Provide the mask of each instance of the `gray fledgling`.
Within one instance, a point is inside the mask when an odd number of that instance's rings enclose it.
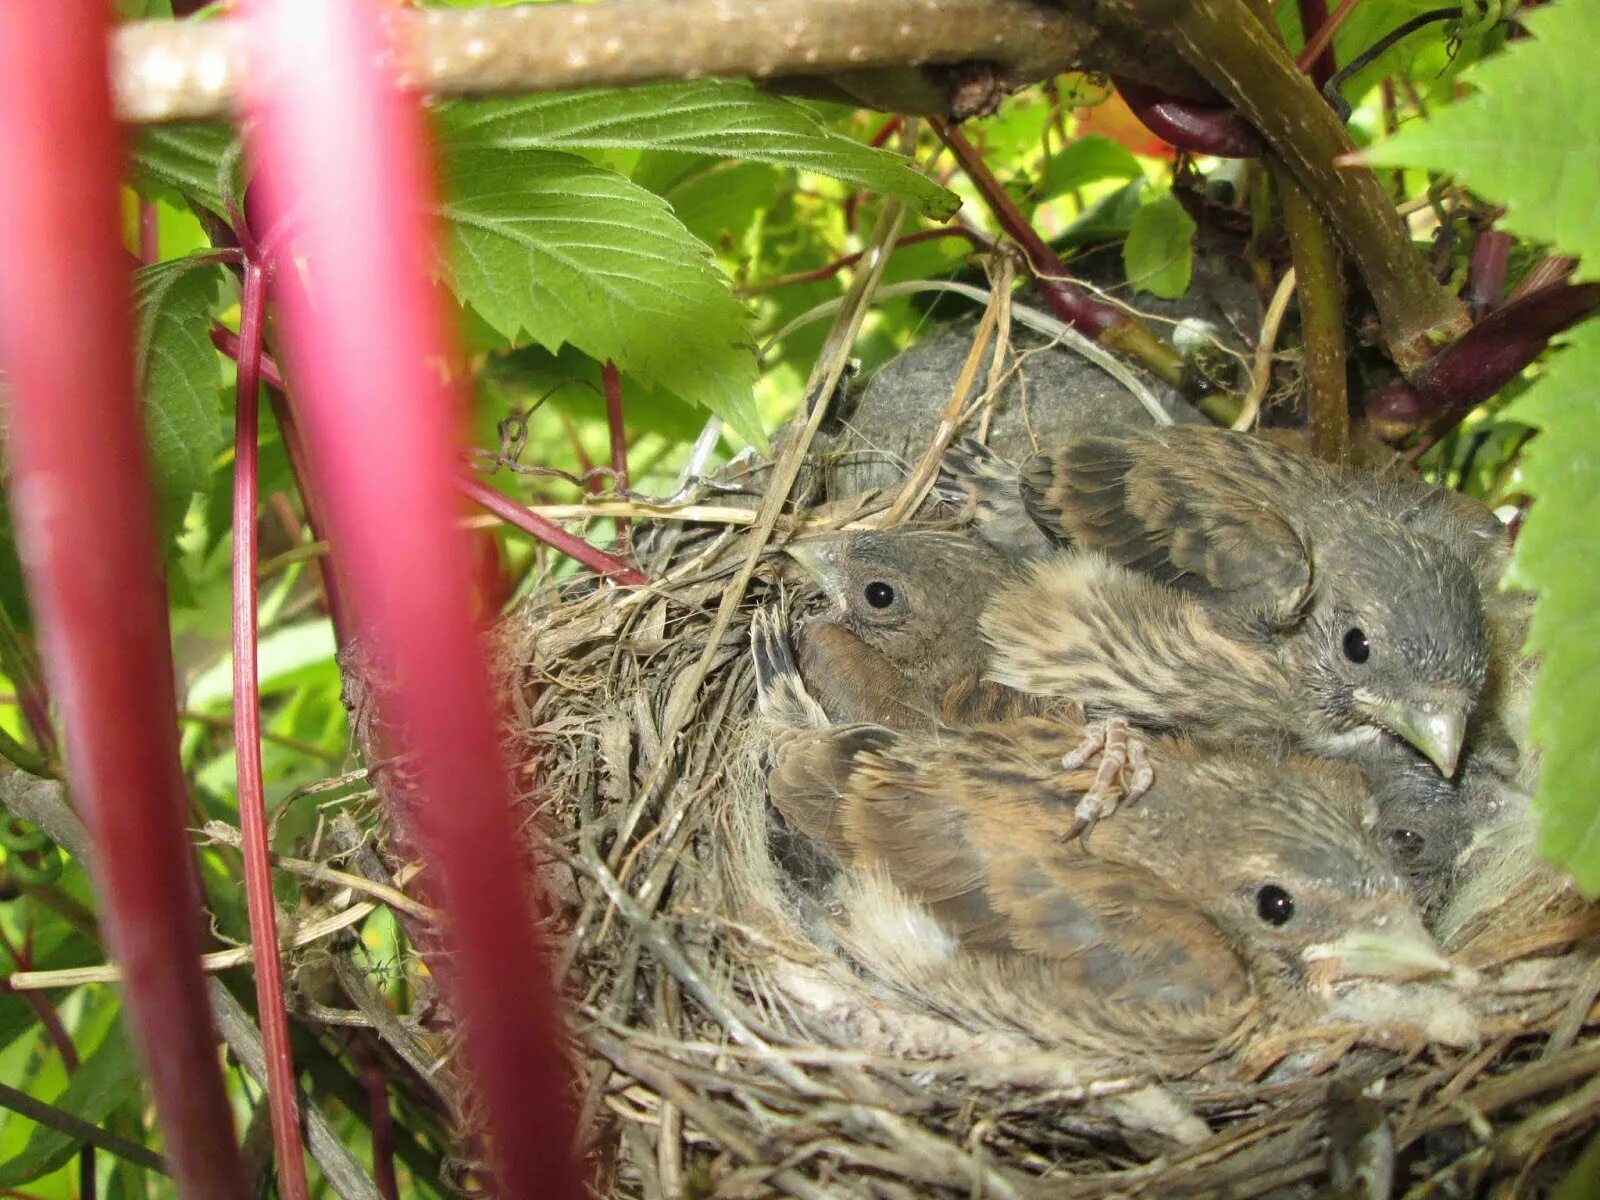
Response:
[[[1233,736],[1287,736],[1307,750],[1348,757],[1390,738],[1409,743],[1448,776],[1454,776],[1466,729],[1484,685],[1490,646],[1477,579],[1462,554],[1389,514],[1376,477],[1335,469],[1258,438],[1211,429],[1177,427],[1144,433],[1079,438],[1020,467],[1016,496],[1035,527],[1061,546],[1096,552],[1199,606],[1187,610],[1231,646],[1251,689],[1277,671],[1288,710],[1281,719],[1261,705],[1248,705],[1217,724],[1202,717],[1193,729]],[[1010,500],[998,487],[993,462],[976,475],[958,458],[940,485],[943,496],[988,489],[990,497],[969,506],[1005,510]],[[1207,676],[1219,682],[1210,710],[1226,709],[1234,692],[1222,663],[1189,654],[1176,687],[1204,692]],[[1151,693],[1134,707],[1167,724],[1182,724],[1175,713],[1162,714],[1162,696]],[[1006,539],[1018,525],[1014,511],[1002,513],[996,527]],[[1006,541],[1007,552],[1039,558],[1036,545]],[[1009,631],[996,622],[990,639],[1002,653]],[[1138,687],[1137,670],[1117,663],[1124,682]],[[1094,648],[1074,644],[1059,651],[1082,657]],[[1099,705],[1094,688],[1073,697]],[[1167,681],[1149,673],[1144,685],[1159,687]],[[961,454],[980,459],[981,451],[966,445]]]

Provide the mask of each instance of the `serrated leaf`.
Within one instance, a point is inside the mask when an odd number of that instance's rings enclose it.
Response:
[[[136,1059],[120,1027],[114,1026],[94,1052],[83,1062],[62,1093],[51,1102],[54,1106],[93,1124],[99,1124],[138,1089],[139,1077]],[[23,1150],[0,1166],[0,1189],[14,1189],[57,1169],[68,1161],[77,1150],[79,1144],[65,1132],[38,1125]]]
[[[440,132],[448,148],[548,149],[644,149],[674,151],[764,163],[823,174],[865,190],[900,199],[936,219],[945,219],[959,207],[959,198],[914,170],[903,156],[867,146],[827,128],[807,107],[733,80],[703,80],[638,87],[533,95],[504,100],[443,105],[439,111]]]
[[[474,148],[448,156],[449,198],[440,211],[447,224],[448,272],[457,295],[508,340],[525,334],[553,353],[568,342],[597,360],[613,359],[623,371],[717,413],[748,440],[765,444],[752,392],[755,370],[754,347],[745,326],[745,313],[710,260],[709,251],[678,221],[664,201],[621,176],[567,153]]]
[[[1193,244],[1196,224],[1175,197],[1167,193],[1145,204],[1134,214],[1124,247],[1123,256],[1128,279],[1138,290],[1148,291],[1162,298],[1175,299],[1182,296],[1188,288],[1192,272]]]
[[[1553,357],[1546,372],[1517,404],[1516,416],[1542,428],[1527,451],[1522,467],[1523,484],[1536,498],[1519,536],[1514,566],[1516,581],[1539,592],[1528,649],[1542,657],[1530,717],[1530,737],[1542,750],[1537,806],[1542,815],[1538,844],[1541,853],[1568,868],[1585,892],[1600,895],[1600,797],[1594,782],[1600,778],[1600,703],[1594,688],[1600,673],[1600,475],[1593,470],[1593,448],[1600,444],[1600,411],[1594,403],[1593,380],[1600,376],[1600,323],[1591,321],[1575,330],[1567,347]]]
[[[226,443],[218,409],[218,394],[223,382],[219,357],[208,336],[221,278],[221,267],[212,262],[176,258],[136,272],[133,285],[137,312],[136,369],[158,495],[168,520],[180,514],[192,496],[207,486],[213,460]]]
[[[1102,135],[1090,135],[1076,140],[1051,156],[1040,191],[1045,198],[1050,198],[1105,179],[1137,179],[1143,177],[1143,171],[1134,155],[1125,147]]]
[[[222,195],[221,176],[234,135],[231,127],[215,124],[190,123],[147,127],[140,131],[134,155],[134,164],[138,172],[148,180],[186,196],[220,216],[228,216]]]
[[[1482,197],[1506,208],[1502,227],[1523,236],[1553,243],[1566,253],[1580,256],[1579,277],[1600,278],[1600,222],[1595,219],[1600,196],[1600,100],[1590,78],[1594,48],[1600,44],[1600,6],[1589,0],[1560,0],[1520,16],[1533,37],[1517,41],[1463,75],[1479,90],[1423,120],[1406,124],[1395,136],[1367,150],[1366,159],[1379,165],[1411,165],[1446,171]]]

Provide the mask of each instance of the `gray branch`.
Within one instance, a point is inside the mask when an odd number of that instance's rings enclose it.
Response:
[[[474,97],[717,76],[755,78],[785,89],[818,92],[807,80],[872,106],[932,112],[938,96],[915,68],[962,62],[991,63],[1005,81],[1021,84],[1075,69],[1116,70],[1183,94],[1206,94],[1206,86],[1172,54],[1150,44],[1130,50],[1085,19],[1042,0],[711,0],[605,0],[595,4],[547,4],[477,10],[395,10],[395,45],[410,48],[404,75],[418,89],[437,96]],[[146,123],[227,117],[237,105],[248,56],[245,28],[236,18],[212,21],[150,21],[122,24],[113,34],[112,73],[117,113],[127,122]]]

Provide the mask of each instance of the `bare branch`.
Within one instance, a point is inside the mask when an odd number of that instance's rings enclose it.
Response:
[[[1115,69],[1179,93],[1206,95],[1206,87],[1170,53],[1120,51],[1088,22],[1041,0],[769,0],[758,7],[735,0],[608,0],[594,4],[546,4],[494,9],[395,11],[396,44],[411,47],[409,78],[418,88],[438,96],[483,96],[717,76],[746,76],[764,80],[801,76],[838,76],[840,85],[870,102],[873,89],[928,98],[932,88],[894,89],[882,70],[977,60],[997,65],[1003,78],[1021,83],[1080,68]],[[145,21],[120,26],[113,38],[113,82],[117,114],[126,122],[145,123],[226,117],[235,109],[247,58],[242,23],[229,21]]]

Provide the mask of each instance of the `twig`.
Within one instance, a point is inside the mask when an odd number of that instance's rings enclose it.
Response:
[[[866,252],[863,250],[847,254],[819,267],[735,287],[736,294],[746,297],[762,294],[785,286],[823,281],[857,265]],[[994,245],[981,232],[965,224],[921,230],[899,237],[891,249],[896,250],[919,243],[953,237],[964,237],[978,249],[990,249]]]
[[[628,489],[627,441],[620,374],[614,362],[608,358],[602,366],[602,380],[607,416],[613,485],[618,495],[625,495]],[[629,542],[629,526],[626,518],[617,518],[615,546],[619,552],[626,553]]]
[[[295,1069],[290,1046],[278,944],[277,914],[271,875],[262,765],[257,612],[257,521],[259,368],[265,319],[266,267],[254,258],[246,263],[241,296],[241,314],[235,400],[232,578],[233,717],[238,805],[249,931],[257,963],[254,981],[263,1042],[272,1135],[279,1183],[286,1200],[309,1200],[295,1085]]]
[[[7,1084],[0,1083],[0,1107],[11,1110],[40,1125],[63,1133],[75,1141],[104,1150],[136,1166],[165,1175],[169,1173],[164,1158],[146,1147],[82,1119],[76,1115],[37,1099]]]
[[[1062,320],[1107,347],[1130,355],[1173,384],[1182,382],[1183,362],[1175,350],[1124,310],[1102,300],[1068,280],[1065,268],[1059,258],[1037,233],[991,173],[978,152],[960,130],[945,122],[934,120],[933,125],[985,199],[1003,230],[1021,248],[1037,287],[1049,306]]]
[[[1012,303],[1012,313],[1017,323],[1058,342],[1105,371],[1128,390],[1159,425],[1173,425],[1173,418],[1149,387],[1129,365],[1064,321],[1025,305]],[[988,304],[992,294],[986,289],[953,281],[921,280],[888,285],[877,290],[879,300],[929,291],[948,292],[964,296],[980,304]],[[776,344],[795,330],[838,311],[844,301],[832,300],[817,306],[785,326],[772,336],[763,348],[763,356]]]
[[[1270,384],[1272,360],[1279,332],[1288,304],[1294,293],[1296,280],[1295,270],[1291,268],[1285,272],[1276,289],[1265,315],[1252,366],[1250,387],[1240,412],[1232,427],[1236,431],[1248,430],[1255,425]]]
[[[121,983],[124,977],[121,968],[112,964],[47,971],[16,972],[10,977],[10,986],[16,990],[74,987],[86,984]],[[362,921],[380,906],[375,902],[363,900],[337,914],[304,926],[280,942],[280,949],[296,949],[313,944]],[[201,969],[207,973],[215,973],[256,961],[253,947],[241,946],[228,950],[208,953],[200,957]],[[396,875],[397,881],[403,883],[416,875],[421,867],[410,867]]]
[[[271,857],[273,865],[313,881],[351,890],[369,896],[385,905],[421,920],[434,921],[438,916],[431,908],[417,901],[398,889],[363,876],[329,867],[322,863],[274,853]],[[237,847],[242,841],[240,832],[221,822],[213,821],[205,825],[203,832],[207,838],[215,842]]]
[[[1305,406],[1314,451],[1326,461],[1341,462],[1348,456],[1350,422],[1346,375],[1343,288],[1340,255],[1332,237],[1301,186],[1286,170],[1276,170],[1297,285],[1305,357],[1303,375]]]
[[[650,582],[641,572],[609,554],[600,550],[535,513],[517,504],[467,472],[458,473],[457,488],[470,500],[507,522],[528,533],[560,552],[619,584],[627,586],[648,586]]]
[[[1302,32],[1306,42],[1296,60],[1296,65],[1311,76],[1318,89],[1322,90],[1336,71],[1337,66],[1331,47],[1334,36],[1347,20],[1360,0],[1342,0],[1331,16],[1327,15],[1325,0],[1301,0]]]
[[[1008,78],[1042,79],[1082,67],[1132,72],[1177,93],[1203,95],[1203,84],[1174,55],[1108,44],[1092,24],[1058,8],[1017,0],[767,0],[761,19],[735,19],[722,0],[610,0],[595,5],[525,5],[507,9],[412,11],[399,8],[393,17],[395,45],[411,48],[405,72],[409,85],[437,96],[486,96],[717,76],[792,77],[982,59],[1005,66]],[[240,21],[225,19],[200,22],[145,21],[119,25],[111,46],[114,97],[120,119],[140,123],[224,118],[235,109],[246,69],[247,37]]]

